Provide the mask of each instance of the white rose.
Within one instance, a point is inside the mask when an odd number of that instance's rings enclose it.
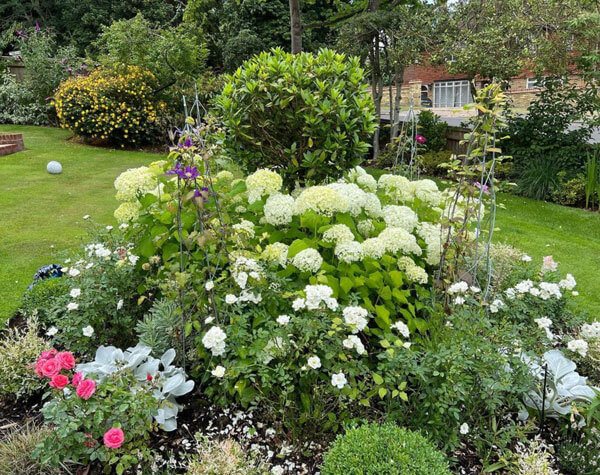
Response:
[[[69,311],[73,311],[78,309],[78,304],[74,302],[72,302],[67,305],[67,310]]]
[[[225,298],[225,302],[228,304],[233,304],[237,302],[237,298],[235,295],[231,294],[227,294]]]
[[[215,368],[215,369],[211,371],[211,374],[216,377],[218,378],[222,378],[223,377],[225,373],[225,369],[223,366],[219,365]]]
[[[85,327],[82,330],[83,335],[87,337],[91,337],[93,335],[94,331],[93,327],[89,325]]]
[[[340,372],[341,373],[334,374],[332,375],[331,382],[333,386],[338,388],[339,389],[343,389],[343,388],[347,383],[346,377],[345,377],[344,373]]]
[[[278,315],[277,321],[280,325],[284,326],[288,324],[290,320],[290,317],[287,315],[280,315],[279,317]]]
[[[81,289],[77,288],[75,288],[71,290],[70,295],[72,298],[76,298],[80,296],[81,294]]]
[[[312,356],[308,358],[307,362],[308,366],[314,369],[317,369],[321,367],[321,362],[319,357],[317,356]]]

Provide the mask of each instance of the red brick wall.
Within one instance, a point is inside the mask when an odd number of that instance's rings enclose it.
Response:
[[[412,81],[420,81],[424,84],[430,84],[436,81],[451,79],[467,79],[466,75],[452,75],[447,72],[444,66],[437,66],[418,64],[413,64],[405,69],[404,72],[403,79],[404,83],[408,83]]]

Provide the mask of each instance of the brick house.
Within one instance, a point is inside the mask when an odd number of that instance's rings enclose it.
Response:
[[[403,79],[401,104],[405,106],[409,105],[412,96],[414,105],[419,106],[424,99],[429,99],[435,109],[448,109],[459,108],[472,101],[470,90],[469,78],[464,75],[452,75],[442,66],[437,66],[421,64],[413,64],[405,69]],[[519,76],[512,78],[509,82],[509,88],[506,92],[512,100],[515,107],[527,108],[539,89],[536,83],[535,74],[524,70]],[[480,88],[489,81],[477,78],[475,87]],[[581,79],[576,76],[571,76],[571,80],[583,87]]]

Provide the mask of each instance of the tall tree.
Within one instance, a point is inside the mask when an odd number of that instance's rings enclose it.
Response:
[[[302,50],[302,33],[303,33],[301,16],[300,5],[300,0],[289,0],[290,17],[291,45],[291,52],[294,54],[300,53]]]

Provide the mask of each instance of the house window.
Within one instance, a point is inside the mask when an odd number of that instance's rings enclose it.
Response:
[[[526,83],[526,88],[529,89],[535,89],[540,87],[539,82],[537,78],[527,78]]]
[[[470,88],[469,81],[465,80],[460,80],[458,81],[446,81],[434,83],[434,107],[444,108],[461,107],[473,101],[470,92]]]

